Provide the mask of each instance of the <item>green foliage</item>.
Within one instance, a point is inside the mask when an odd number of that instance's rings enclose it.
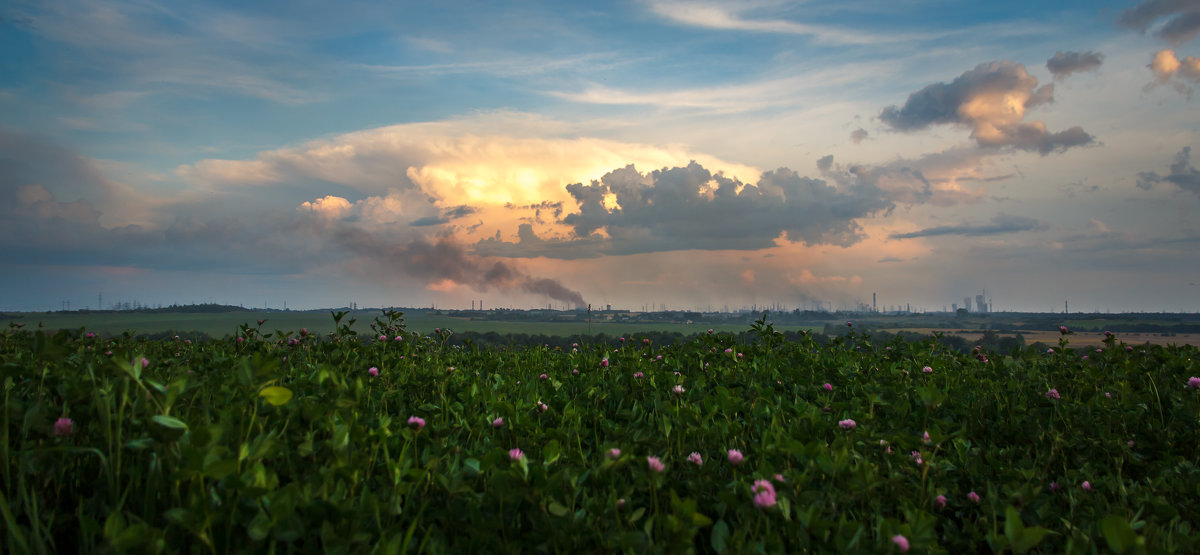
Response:
[[[333,333],[263,329],[266,322],[243,325],[227,340],[100,338],[75,329],[50,334],[11,327],[0,335],[0,527],[0,550],[7,552],[569,552],[887,552],[902,535],[915,552],[1198,552],[1200,391],[1187,386],[1200,358],[1195,347],[1128,347],[1113,336],[1100,349],[1073,350],[1066,334],[1053,353],[984,339],[970,354],[943,340],[866,333],[844,325],[839,338],[778,331],[765,315],[744,334],[707,333],[691,338],[654,334],[497,347],[466,341],[446,328],[424,336],[407,330],[402,313],[389,310],[371,324],[371,337],[356,336],[345,313],[335,312]],[[772,483],[773,501],[755,504],[756,480]],[[737,466],[727,456],[732,448],[745,454]],[[666,468],[656,473],[646,457],[657,457]]]

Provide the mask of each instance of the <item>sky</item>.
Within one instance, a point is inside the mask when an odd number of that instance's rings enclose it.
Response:
[[[367,2],[161,2],[153,0],[11,0],[0,4],[0,310],[44,310],[209,302],[275,308],[358,306],[667,309],[720,310],[751,306],[851,308],[863,303],[937,312],[984,293],[998,311],[1200,311],[1200,38],[1200,0],[1125,0],[969,2],[943,0]]]

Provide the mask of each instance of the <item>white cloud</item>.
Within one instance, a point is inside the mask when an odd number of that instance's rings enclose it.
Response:
[[[836,44],[872,44],[892,40],[877,34],[860,33],[854,31],[827,26],[807,24],[776,18],[758,18],[746,17],[744,13],[755,6],[746,4],[736,5],[729,3],[691,2],[667,0],[655,0],[648,3],[651,11],[670,20],[681,24],[711,29],[804,35],[811,36],[821,42]]]
[[[728,162],[676,145],[650,145],[587,137],[543,137],[565,129],[556,121],[525,117],[519,114],[487,114],[474,118],[424,123],[402,124],[343,134],[286,148],[264,151],[251,160],[205,160],[178,168],[177,174],[223,189],[248,184],[283,184],[305,179],[339,184],[375,197],[394,190],[411,193],[419,192],[447,206],[462,204],[520,205],[571,200],[563,187],[569,183],[590,181],[609,171],[632,163],[645,168],[659,168],[697,161],[714,170],[752,183],[761,173],[758,169]],[[496,118],[513,122],[511,127],[498,122]],[[510,134],[497,133],[507,126]]]
[[[323,217],[334,219],[340,219],[350,211],[353,206],[347,199],[331,195],[327,196],[303,203],[296,209],[301,212],[308,212]]]

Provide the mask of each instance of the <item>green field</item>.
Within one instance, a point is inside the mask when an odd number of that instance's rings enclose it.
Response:
[[[181,332],[197,331],[215,338],[235,335],[241,323],[255,325],[257,320],[264,318],[263,331],[296,331],[304,327],[319,336],[334,332],[334,321],[329,311],[283,312],[245,312],[197,313],[178,313],[105,312],[101,313],[67,312],[6,314],[1,322],[19,322],[34,329],[41,325],[47,330],[72,329],[82,328],[106,335],[117,335],[129,330],[136,334],[155,334],[168,331]],[[632,333],[663,331],[691,335],[713,329],[717,331],[743,331],[747,326],[743,324],[698,324],[639,322],[619,323],[596,321],[590,324],[583,322],[554,322],[478,320],[414,312],[404,314],[409,329],[427,334],[439,328],[447,328],[457,332],[536,334],[564,336],[606,334],[611,336]],[[356,319],[353,329],[362,335],[370,332],[369,324],[380,315],[380,311],[358,311],[345,316],[345,321]],[[809,329],[804,326],[779,326],[781,330]]]
[[[0,550],[9,553],[900,553],[1194,553],[1200,550],[1200,425],[1200,354],[1195,347],[1129,346],[1110,336],[1101,347],[1076,348],[1069,333],[1047,350],[957,352],[933,340],[878,343],[854,330],[823,345],[808,335],[792,341],[763,323],[742,334],[715,333],[664,345],[636,335],[609,346],[480,348],[450,344],[447,333],[413,334],[397,322],[386,333],[405,340],[363,341],[351,336],[246,337],[214,340],[108,338],[68,331],[51,335],[30,328],[0,330]]]

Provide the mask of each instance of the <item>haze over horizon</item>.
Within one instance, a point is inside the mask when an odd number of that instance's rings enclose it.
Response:
[[[937,310],[986,290],[995,310],[1014,311],[1135,311],[1200,311],[1200,150],[1200,39],[1200,0],[1126,0],[984,3],[860,0],[709,2],[654,0],[594,3],[168,2],[149,0],[15,0],[0,7],[0,310],[42,310],[135,300],[148,305],[207,301],[248,307],[429,306],[468,308],[474,300],[520,308],[574,304],[636,309],[646,305],[685,309],[774,303],[803,308],[815,303],[901,305]]]

